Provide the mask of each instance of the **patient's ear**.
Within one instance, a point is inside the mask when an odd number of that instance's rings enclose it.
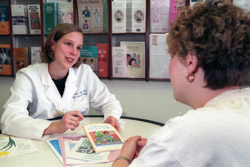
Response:
[[[185,58],[185,64],[187,69],[187,73],[189,74],[193,73],[193,75],[196,71],[198,67],[198,59],[194,53],[192,52],[188,52],[188,53]]]

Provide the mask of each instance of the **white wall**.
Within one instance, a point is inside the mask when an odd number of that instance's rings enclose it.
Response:
[[[174,117],[178,115],[183,115],[190,107],[182,104],[175,101],[172,95],[172,88],[170,82],[163,82],[151,81],[147,82],[145,81],[123,80],[101,80],[106,84],[109,89],[111,93],[115,94],[118,100],[120,101],[124,111],[123,115],[147,119],[164,123],[170,118]],[[9,89],[15,79],[12,77],[0,77],[0,108],[1,106],[0,116],[2,112],[2,107],[8,98],[10,93]],[[95,114],[95,112],[91,110],[91,114]]]
[[[171,84],[168,82],[151,81],[147,82],[146,81],[118,80],[102,80],[108,87],[111,93],[115,94],[118,100],[120,101],[124,111],[124,115],[128,116],[137,117],[141,118],[148,119],[164,123],[170,118],[174,117],[178,115],[183,115],[190,107],[187,106],[175,101],[172,94],[173,94]]]

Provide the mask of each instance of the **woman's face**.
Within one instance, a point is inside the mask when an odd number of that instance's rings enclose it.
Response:
[[[79,32],[72,32],[63,36],[63,37],[53,44],[51,48],[53,49],[54,53],[54,60],[50,63],[52,64],[63,69],[68,69],[74,65],[76,63],[80,56],[80,51],[83,45],[83,37],[81,33]]]

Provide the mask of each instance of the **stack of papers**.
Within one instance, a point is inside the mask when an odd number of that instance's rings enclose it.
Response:
[[[86,136],[80,136],[78,137],[61,137],[47,140],[47,142],[50,147],[65,167],[66,166],[90,166],[90,165],[106,163],[112,162],[119,156],[120,152],[120,150],[116,151],[112,151],[100,152],[96,153],[93,148],[91,144]]]

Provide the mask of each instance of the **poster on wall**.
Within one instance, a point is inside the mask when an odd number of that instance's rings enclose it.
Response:
[[[125,33],[126,31],[126,1],[112,1],[112,32],[115,33]]]
[[[169,70],[170,56],[168,52],[168,47],[166,42],[167,34],[168,33],[164,34],[150,34],[149,39],[149,52],[150,50],[149,57],[150,62],[149,71],[149,77],[152,79],[170,79],[169,74]]]
[[[182,10],[186,8],[186,0],[170,0],[170,4],[169,15],[169,29],[171,28],[172,24],[176,19],[178,15]]]
[[[126,41],[122,41],[120,44],[121,47],[125,47],[126,48],[127,62],[127,77],[130,78],[145,78],[145,42],[140,42]]]
[[[132,32],[145,32],[145,28],[146,12],[146,4],[145,0],[139,0],[135,1],[132,1]]]
[[[79,27],[85,32],[104,32],[104,24],[103,20],[104,12],[103,4],[103,0],[97,0],[93,1],[89,0],[77,0],[78,10],[78,19]]]
[[[169,14],[170,0],[151,0],[151,4],[150,11],[151,9],[150,16],[150,28],[151,32],[155,32],[154,33],[158,32],[165,33],[169,31]]]
[[[126,54],[126,48],[124,47],[112,47],[112,71],[113,77],[118,78],[123,78],[127,77],[127,65],[126,61],[127,63]]]

